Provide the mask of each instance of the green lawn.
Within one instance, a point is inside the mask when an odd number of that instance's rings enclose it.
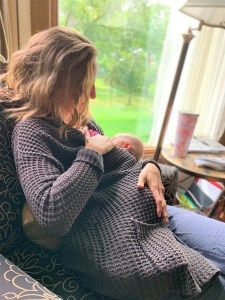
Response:
[[[128,106],[128,98],[127,94],[123,91],[118,89],[114,89],[104,84],[103,80],[99,79],[96,82],[96,90],[97,96],[95,100],[90,100],[91,113],[95,120],[100,124],[104,131],[106,135],[111,136],[117,133],[122,132],[127,132],[138,135],[142,140],[143,142],[147,142],[149,138],[150,129],[151,129],[153,114],[152,113],[152,100],[142,97],[134,96],[132,99],[132,104]]]

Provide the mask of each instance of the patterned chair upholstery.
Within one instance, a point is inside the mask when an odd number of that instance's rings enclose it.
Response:
[[[36,300],[38,295],[38,299],[55,300],[62,299],[47,289],[47,288],[40,284],[35,280],[25,273],[20,269],[10,262],[0,254],[0,266],[1,270],[0,275],[0,281],[1,285],[0,292],[0,299],[19,299],[21,298],[29,300]]]
[[[96,294],[84,288],[74,272],[63,267],[57,252],[45,249],[34,244],[24,236],[22,225],[22,209],[25,201],[24,196],[17,178],[11,148],[11,135],[14,124],[11,120],[5,118],[4,111],[8,104],[5,102],[0,102],[0,254],[0,293],[0,299],[19,299],[19,295],[23,295],[23,300],[42,299],[57,299],[76,300],[80,299],[105,300],[108,298]],[[177,183],[177,172],[175,168],[162,165],[163,180],[166,190],[166,198],[168,203],[172,203]]]

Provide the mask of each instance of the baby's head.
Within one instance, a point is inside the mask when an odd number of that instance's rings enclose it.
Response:
[[[135,136],[131,134],[123,133],[113,136],[112,139],[113,141],[117,147],[127,149],[130,153],[134,155],[137,161],[142,157],[144,151],[144,147],[143,144],[140,139]]]

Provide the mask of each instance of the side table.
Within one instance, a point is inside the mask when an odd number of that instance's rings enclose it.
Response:
[[[188,153],[186,157],[182,158],[173,156],[173,146],[169,146],[163,149],[162,148],[161,154],[164,159],[169,163],[178,168],[178,169],[186,174],[196,177],[215,180],[221,182],[225,185],[225,172],[223,171],[219,171],[207,168],[208,167],[199,167],[195,164],[194,159],[202,155],[210,157],[215,156],[215,155],[222,158],[225,158],[225,154],[220,154],[198,153]],[[215,204],[207,215],[211,217],[215,209],[217,203],[215,203]],[[225,188],[222,195],[220,199],[224,198],[225,194]]]

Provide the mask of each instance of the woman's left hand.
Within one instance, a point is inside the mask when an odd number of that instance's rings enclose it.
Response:
[[[166,202],[164,198],[164,188],[162,183],[161,176],[159,169],[152,163],[149,163],[145,165],[145,166],[142,170],[138,178],[137,188],[143,188],[147,185],[152,193],[155,200],[156,201],[157,213],[158,216],[163,218],[164,222],[167,223],[169,222],[168,218],[168,214]]]

